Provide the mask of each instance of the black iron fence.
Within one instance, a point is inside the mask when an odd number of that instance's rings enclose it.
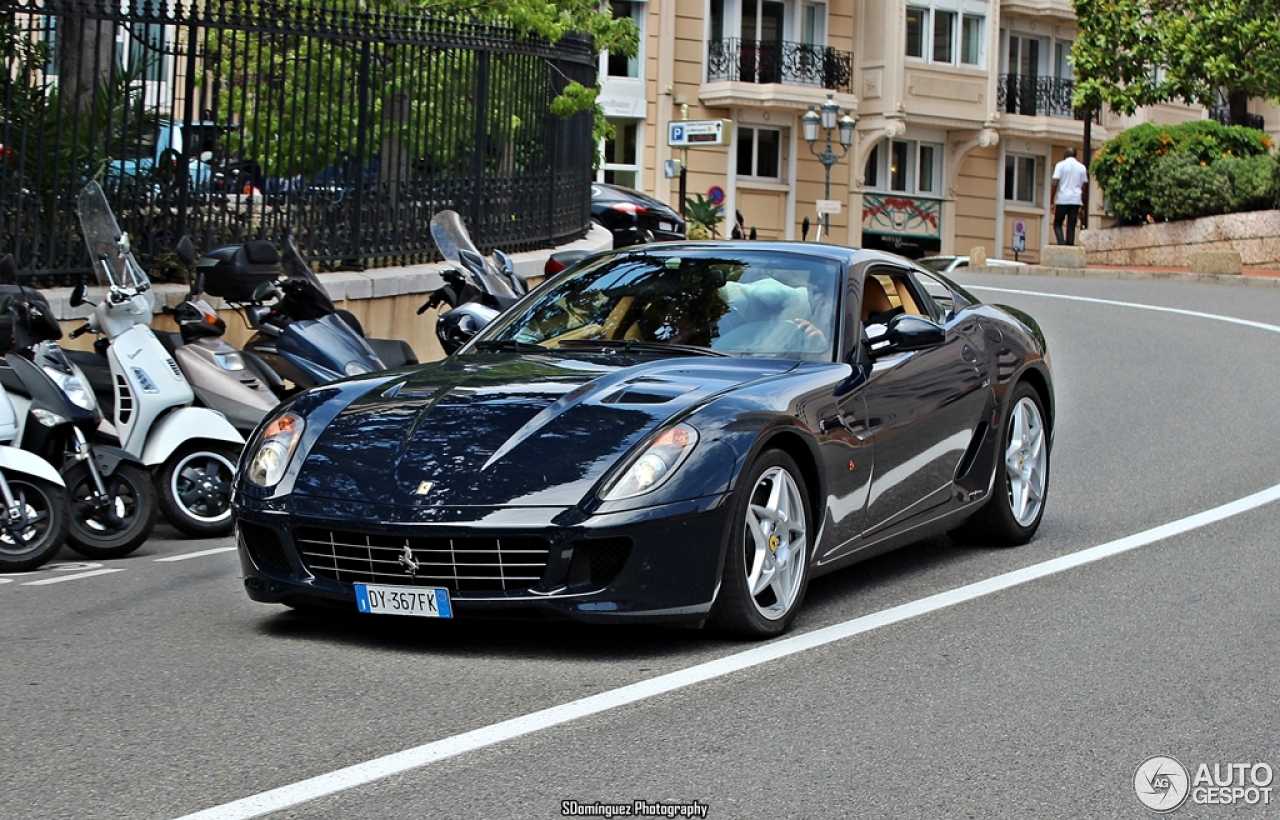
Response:
[[[819,45],[782,41],[758,41],[728,38],[708,43],[708,81],[729,80],[754,83],[776,83],[814,86],[836,91],[851,92],[853,54]]]
[[[160,0],[0,0],[0,46],[6,66],[0,89],[0,253],[13,253],[24,278],[40,284],[64,283],[89,270],[74,211],[75,195],[88,179],[100,179],[143,264],[162,270],[178,238],[187,233],[204,249],[253,237],[278,239],[290,232],[311,261],[330,268],[404,264],[433,258],[428,221],[437,210],[451,208],[463,214],[478,245],[516,251],[546,247],[584,235],[589,227],[593,116],[586,112],[563,118],[551,112],[551,102],[570,80],[594,86],[597,57],[588,38],[567,37],[555,45],[516,36],[512,31],[456,19],[432,18],[406,9],[396,14],[363,11],[355,0],[323,6],[304,0],[208,0],[199,4]]]
[[[1031,116],[1047,116],[1063,118],[1083,119],[1072,107],[1073,80],[1032,75],[1002,74],[997,79],[997,107],[1007,113]],[[1095,122],[1099,122],[1099,115],[1095,112]]]

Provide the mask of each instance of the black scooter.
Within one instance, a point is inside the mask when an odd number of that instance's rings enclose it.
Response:
[[[121,448],[91,441],[102,417],[97,400],[83,373],[72,363],[56,342],[63,334],[42,292],[21,286],[3,286],[12,322],[15,347],[3,358],[6,366],[0,367],[0,381],[14,407],[20,428],[17,439],[24,450],[37,454],[56,467],[66,483],[71,509],[67,543],[77,552],[94,559],[120,558],[138,548],[154,530],[158,509],[156,493],[149,473],[141,462]],[[13,266],[11,258],[0,260],[0,268]]]
[[[494,263],[485,258],[472,241],[459,214],[451,209],[436,213],[431,222],[431,233],[439,251],[452,268],[442,273],[439,285],[433,288],[429,298],[418,310],[418,314],[443,306],[449,308],[437,318],[436,334],[445,352],[450,355],[503,311],[521,299],[529,291],[526,280],[516,273],[510,256],[499,250],[493,251]]]

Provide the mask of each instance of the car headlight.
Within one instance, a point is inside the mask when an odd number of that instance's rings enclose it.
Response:
[[[69,373],[53,367],[43,365],[42,369],[67,397],[74,404],[84,410],[93,410],[96,406],[96,398],[76,373]]]
[[[247,477],[250,482],[261,487],[270,487],[278,483],[282,477],[298,444],[305,426],[304,420],[295,413],[286,413],[268,424],[259,441],[256,451],[249,463]]]
[[[366,374],[372,372],[369,368],[359,362],[353,361],[346,363],[344,371],[347,376],[354,376]]]
[[[601,496],[603,500],[610,501],[634,497],[654,490],[673,474],[693,450],[698,440],[697,430],[688,424],[679,424],[661,432],[649,442],[641,454]]]

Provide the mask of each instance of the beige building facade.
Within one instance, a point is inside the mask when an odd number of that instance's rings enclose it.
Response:
[[[686,193],[721,200],[728,216],[721,233],[728,234],[735,213],[762,238],[815,238],[818,200],[838,200],[841,212],[830,216],[830,242],[880,248],[910,255],[965,254],[980,244],[990,257],[1036,261],[1052,235],[1049,201],[1052,169],[1068,147],[1082,148],[1086,123],[1071,110],[1072,74],[1068,58],[1076,30],[1070,0],[621,0],[612,0],[614,15],[631,17],[641,31],[641,49],[634,59],[601,55],[601,102],[617,133],[605,146],[599,180],[634,187],[676,206],[680,186],[670,162],[687,160]],[[826,148],[825,133],[812,146],[803,139],[802,115],[830,100],[856,120],[855,137],[844,155],[828,170],[816,155]],[[1103,111],[1088,129],[1095,152],[1108,136],[1144,120],[1172,122],[1207,117],[1205,109],[1161,105],[1124,119]],[[672,121],[729,120],[726,145],[683,149],[667,144]],[[1253,106],[1273,135],[1280,119],[1273,107]],[[1091,191],[1091,220],[1102,216],[1101,195]],[[844,151],[833,131],[833,154]]]

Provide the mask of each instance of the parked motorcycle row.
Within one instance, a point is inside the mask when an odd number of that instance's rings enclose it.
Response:
[[[64,334],[42,292],[21,285],[0,285],[0,531],[0,572],[26,572],[48,561],[65,544],[90,559],[125,557],[146,541],[160,516],[192,538],[222,536],[231,533],[230,485],[241,448],[263,416],[293,392],[341,378],[418,363],[410,347],[401,340],[368,339],[353,314],[338,309],[290,239],[281,252],[270,242],[255,240],[198,254],[188,237],[179,242],[176,253],[188,269],[190,288],[179,306],[162,308],[178,324],[178,333],[152,331],[154,293],[98,183],[90,182],[80,194],[77,212],[101,293],[93,302],[82,284],[72,292],[71,305],[92,305],[92,315],[69,335],[97,334],[93,351],[65,350],[56,343]],[[433,238],[451,268],[430,283],[428,298],[418,312],[442,306],[435,333],[448,354],[529,290],[505,253],[495,250],[493,263],[477,250],[457,213],[443,210],[432,221]],[[218,297],[242,314],[254,333],[240,350],[223,340],[226,325],[204,296]],[[0,258],[0,280],[17,281],[13,259]]]

